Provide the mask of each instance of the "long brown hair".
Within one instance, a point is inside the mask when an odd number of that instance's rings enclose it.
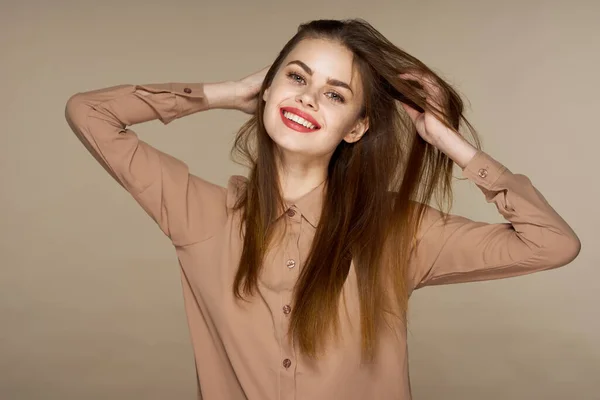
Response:
[[[451,185],[453,161],[419,136],[412,122],[399,104],[399,100],[421,110],[430,110],[449,126],[458,131],[460,124],[465,127],[479,145],[475,131],[463,115],[463,102],[455,90],[422,62],[398,48],[368,23],[359,19],[347,20],[318,20],[303,24],[283,48],[267,73],[261,89],[256,113],[238,132],[232,152],[235,160],[250,166],[249,178],[235,207],[241,214],[244,239],[242,254],[233,286],[235,296],[242,299],[256,290],[264,256],[273,238],[273,225],[284,204],[279,185],[276,147],[266,131],[263,121],[264,102],[262,97],[285,58],[300,41],[311,38],[327,39],[339,42],[353,52],[355,62],[359,69],[364,89],[364,105],[362,116],[369,119],[369,129],[360,140],[352,144],[342,141],[335,150],[329,162],[321,216],[309,254],[294,290],[294,298],[289,330],[303,354],[315,358],[324,348],[329,334],[337,334],[339,326],[338,310],[341,291],[349,272],[350,264],[354,260],[360,299],[362,352],[370,361],[373,357],[380,321],[390,322],[385,316],[396,316],[401,323],[405,323],[409,292],[406,273],[415,238],[425,207],[434,196],[449,209],[452,199]],[[433,80],[443,92],[443,103],[438,110],[426,102],[423,87],[398,75],[407,72],[416,72]]]

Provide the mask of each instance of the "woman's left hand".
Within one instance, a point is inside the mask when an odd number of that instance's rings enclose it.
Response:
[[[460,166],[464,168],[467,164],[477,152],[477,149],[466,141],[458,132],[446,126],[435,114],[430,111],[421,112],[402,102],[401,104],[413,122],[419,135],[427,142],[446,154]],[[401,78],[418,82],[425,90],[427,103],[434,109],[443,109],[442,104],[444,103],[443,92],[435,82],[431,78],[413,73],[405,73],[399,75]]]

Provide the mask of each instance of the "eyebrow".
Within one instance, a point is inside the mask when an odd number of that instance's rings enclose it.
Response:
[[[330,78],[327,82],[330,85],[344,88],[348,90],[353,94],[353,92],[350,86],[346,83],[342,81],[335,79]],[[285,66],[288,66],[292,64],[295,64],[299,66],[310,76],[312,76],[313,72],[310,67],[309,67],[303,62],[299,60],[294,60],[290,62]]]

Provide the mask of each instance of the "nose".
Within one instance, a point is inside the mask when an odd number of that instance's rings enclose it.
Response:
[[[307,89],[303,91],[296,96],[296,102],[299,103],[305,107],[309,108],[316,111],[318,108],[315,94],[311,90],[307,88]]]

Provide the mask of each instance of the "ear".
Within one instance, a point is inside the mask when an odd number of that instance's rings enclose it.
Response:
[[[265,101],[266,102],[269,96],[270,88],[266,88],[264,92],[263,93],[263,97],[262,95],[263,101]]]
[[[354,143],[361,139],[362,137],[367,131],[369,127],[369,121],[367,117],[358,120],[351,132],[344,136],[343,140],[349,143]]]

